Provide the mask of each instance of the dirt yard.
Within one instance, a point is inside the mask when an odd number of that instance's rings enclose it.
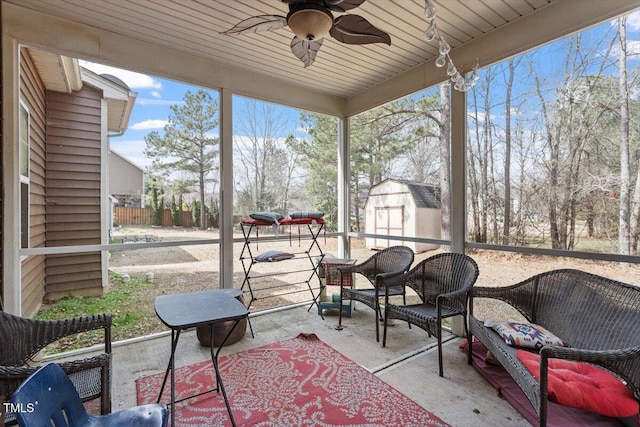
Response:
[[[153,273],[158,294],[184,292],[219,287],[219,248],[215,243],[206,245],[184,246],[121,251],[112,253],[109,267],[113,272],[144,277],[146,273]],[[270,229],[261,233],[257,246],[252,244],[252,255],[256,255],[272,249],[296,254],[296,260],[255,264],[251,270],[252,275],[269,275],[251,281],[251,287],[257,299],[250,305],[253,311],[309,300],[311,296],[306,283],[296,283],[306,281],[310,275],[308,271],[290,274],[285,271],[309,269],[313,264],[317,250],[310,251],[311,259],[304,255],[310,244],[310,240],[298,239],[298,234],[295,230],[288,240],[277,242],[265,242],[270,235]],[[479,265],[480,273],[477,284],[483,286],[502,286],[515,283],[540,272],[560,268],[576,268],[629,283],[640,285],[640,265],[622,266],[617,263],[603,262],[560,257],[539,256],[481,250],[469,252]],[[208,239],[217,238],[217,232],[169,228],[129,228],[118,231],[115,236],[142,236],[149,241],[172,241],[192,239]],[[241,288],[245,276],[240,256],[243,247],[243,243],[235,243],[234,248],[234,287]],[[351,257],[361,261],[367,258],[374,252],[364,247],[363,240],[354,240]],[[337,255],[337,240],[320,235],[318,241],[324,252]],[[416,255],[416,263],[438,252],[429,251]],[[309,282],[317,293],[318,281],[314,279]],[[249,268],[249,263],[246,259],[244,268]],[[239,231],[235,237],[242,238]],[[290,287],[285,284],[297,282]]]

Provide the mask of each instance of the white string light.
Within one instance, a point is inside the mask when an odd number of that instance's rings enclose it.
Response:
[[[436,9],[431,0],[425,0],[425,5],[424,16],[428,26],[424,34],[425,41],[430,42],[437,38],[439,49],[439,55],[434,64],[440,68],[447,66],[446,72],[453,84],[455,89],[459,91],[466,92],[475,85],[479,78],[477,74],[477,61],[474,65],[471,72],[465,77],[458,71],[449,54],[451,48],[438,28],[436,21]]]

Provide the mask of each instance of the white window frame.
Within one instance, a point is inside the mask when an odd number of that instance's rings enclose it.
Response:
[[[19,175],[20,187],[19,195],[20,199],[20,213],[19,217],[20,225],[20,247],[23,249],[30,247],[30,165],[31,121],[30,110],[24,101],[20,98],[18,112],[18,131],[19,163],[18,171]],[[26,136],[23,135],[23,110],[26,115]],[[23,198],[23,185],[26,185],[26,193],[27,197],[26,204]],[[23,170],[23,163],[26,159],[26,170]],[[26,205],[27,212],[25,216],[23,210]]]

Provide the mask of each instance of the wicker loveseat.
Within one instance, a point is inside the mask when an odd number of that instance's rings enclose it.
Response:
[[[640,287],[627,284],[577,270],[563,269],[542,273],[517,284],[505,287],[474,287],[470,301],[470,313],[469,320],[470,332],[486,347],[513,378],[536,410],[541,426],[546,425],[549,371],[548,364],[553,358],[585,362],[605,368],[627,383],[636,400],[640,401]],[[507,345],[504,339],[473,315],[474,298],[491,298],[503,301],[514,307],[530,322],[541,326],[556,335],[565,343],[565,347],[547,345],[540,349],[540,382],[533,376],[516,355],[517,348]],[[469,349],[469,364],[473,363]]]
[[[19,385],[38,369],[38,366],[28,366],[36,354],[46,346],[64,337],[92,330],[104,330],[104,352],[95,356],[80,358],[59,363],[61,367],[70,377],[83,401],[87,401],[100,398],[100,414],[111,413],[111,334],[112,318],[111,314],[104,314],[49,321],[29,319],[13,315],[0,310],[0,399],[8,401]],[[15,413],[8,412],[5,420],[9,426],[15,422]]]

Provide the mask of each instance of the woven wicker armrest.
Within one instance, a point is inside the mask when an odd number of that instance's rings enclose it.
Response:
[[[46,346],[64,337],[86,331],[104,329],[105,333],[105,353],[111,353],[111,332],[112,318],[111,314],[103,314],[88,316],[83,316],[60,320],[38,320],[23,318],[0,311],[0,322],[2,326],[0,333],[0,341],[3,345],[0,349],[0,364],[19,366],[24,365],[36,354]]]
[[[597,364],[601,364],[609,362],[614,363],[620,361],[626,361],[632,358],[640,358],[640,347],[636,347],[624,349],[606,350],[590,350],[567,347],[545,346],[540,351],[540,357],[544,359],[556,358],[561,359],[578,361]]]
[[[406,287],[407,276],[406,272],[393,272],[390,274],[382,274],[377,276],[377,279],[379,286],[388,288],[393,287],[397,287],[399,286]]]
[[[525,281],[514,285],[509,286],[493,287],[480,287],[474,286],[472,290],[472,296],[475,298],[496,298],[501,299],[505,296],[517,292],[518,288],[523,287],[529,285],[529,281]]]
[[[445,301],[448,301],[451,306],[456,308],[461,311],[465,311],[467,303],[467,299],[470,291],[469,289],[462,289],[443,294],[439,294],[436,298],[439,307],[441,307]]]
[[[351,273],[361,273],[370,278],[373,279],[374,285],[378,287],[377,283],[381,280],[385,280],[389,278],[394,276],[401,275],[407,271],[403,270],[393,271],[388,271],[380,273],[376,273],[373,262],[365,262],[360,264],[348,266],[342,266],[337,268],[341,275],[345,275]]]
[[[77,333],[106,328],[111,328],[112,324],[112,315],[108,313],[88,316],[79,316],[74,318],[59,320],[34,320],[35,324],[44,323],[50,323],[55,325],[59,330],[65,336]]]
[[[108,367],[110,363],[111,357],[109,354],[105,353],[89,358],[58,363],[67,374],[71,374],[94,368]],[[40,366],[0,366],[0,378],[4,380],[19,380],[20,383],[40,368]]]
[[[455,291],[438,295],[438,299],[444,299],[448,300],[457,299],[460,297],[465,297],[470,292],[469,289],[460,289]]]
[[[17,379],[21,380],[27,377],[38,369],[38,367],[22,366],[0,366],[0,378],[5,379]],[[0,395],[3,394],[0,387]]]
[[[392,271],[390,272],[380,273],[375,276],[375,284],[389,287],[388,283],[394,282],[395,280],[399,280],[400,282],[404,282],[405,271]]]
[[[358,264],[348,265],[337,267],[336,268],[341,274],[352,273],[361,271],[362,269],[366,267],[367,263],[366,260],[365,262]]]
[[[59,363],[59,364],[63,369],[66,373],[71,374],[89,369],[96,368],[109,367],[111,362],[111,354],[102,353],[102,354],[92,357],[79,360],[68,361]]]

